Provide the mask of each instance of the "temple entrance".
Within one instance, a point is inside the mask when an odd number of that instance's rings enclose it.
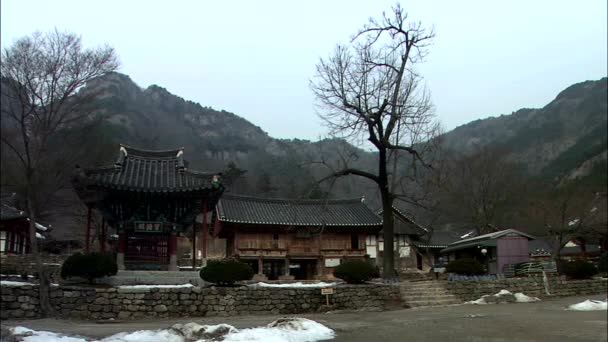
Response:
[[[290,275],[294,276],[295,280],[309,280],[314,279],[317,271],[317,259],[291,259],[289,267],[290,269]]]
[[[285,262],[283,259],[277,260],[272,260],[264,259],[263,264],[263,274],[270,280],[278,280],[279,276],[284,275],[285,266]]]
[[[134,234],[127,236],[126,240],[127,244],[125,254],[125,265],[127,269],[166,270],[169,262],[168,243],[168,234],[162,234],[155,235],[149,234]]]

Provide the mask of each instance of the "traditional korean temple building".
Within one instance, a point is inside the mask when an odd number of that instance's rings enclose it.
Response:
[[[395,267],[398,271],[402,271],[410,269],[417,269],[421,270],[430,266],[424,265],[425,261],[421,254],[424,252],[417,249],[416,245],[421,239],[421,237],[428,233],[428,230],[417,223],[408,215],[397,208],[393,206],[393,222]],[[383,230],[376,235],[370,235],[367,237],[366,244],[367,253],[374,262],[381,267],[384,253],[384,243]],[[382,210],[378,210],[377,215],[382,218]]]
[[[89,249],[91,212],[98,209],[104,219],[101,236],[105,240],[107,226],[118,233],[117,261],[119,269],[142,270],[177,270],[177,235],[190,237],[195,243],[197,236],[197,224],[195,220],[198,214],[203,214],[201,237],[204,242],[209,236],[206,216],[212,212],[224,189],[218,174],[198,172],[188,168],[188,163],[184,158],[184,148],[161,151],[148,151],[120,145],[115,164],[103,167],[88,169],[77,168],[73,180],[73,185],[77,193],[89,210],[86,245]]]
[[[17,208],[16,199],[16,193],[0,193],[0,254],[5,255],[13,255],[28,254],[31,250],[29,224],[30,220],[26,212]],[[44,234],[51,229],[36,222],[36,234],[38,239],[45,239]]]
[[[227,239],[227,255],[237,257],[242,261],[249,263],[257,274],[258,279],[320,279],[332,276],[333,268],[345,260],[355,258],[363,259],[366,255],[365,241],[368,235],[376,235],[382,228],[382,219],[366,206],[360,198],[344,200],[302,200],[268,199],[224,194],[216,207],[216,214],[219,219],[221,228],[219,236]]]

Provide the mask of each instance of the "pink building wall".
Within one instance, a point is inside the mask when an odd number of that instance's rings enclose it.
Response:
[[[504,264],[514,264],[522,262],[526,262],[530,261],[529,254],[528,238],[521,236],[505,236],[497,239],[497,250],[498,272],[502,272]]]

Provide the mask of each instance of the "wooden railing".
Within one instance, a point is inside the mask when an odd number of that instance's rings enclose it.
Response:
[[[289,246],[288,250],[288,254],[291,255],[317,255],[319,254],[319,250],[318,246]]]

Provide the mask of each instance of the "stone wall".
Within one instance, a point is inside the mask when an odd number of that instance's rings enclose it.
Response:
[[[36,265],[34,256],[30,254],[20,255],[2,256],[0,259],[0,273],[5,274],[10,274],[23,275],[21,274],[34,275],[36,272]],[[63,255],[52,255],[42,254],[43,265],[47,268],[52,279],[59,279],[62,262],[68,257]]]
[[[335,294],[330,296],[330,308],[325,307],[326,299],[319,288],[272,288],[250,287],[221,288],[211,287],[161,288],[112,288],[52,287],[50,293],[52,305],[61,316],[80,319],[134,319],[147,317],[212,316],[228,316],[253,314],[291,314],[311,312],[322,310],[381,310],[400,303],[399,287],[390,285],[341,285],[335,287]],[[2,286],[1,319],[38,317],[38,286],[22,286],[16,287]]]
[[[599,294],[607,294],[607,288],[608,280],[604,279],[580,280],[566,280],[561,277],[550,277],[547,279],[548,283],[548,288],[550,295],[547,295],[542,277],[531,277],[527,278],[511,278],[499,280],[474,282],[472,281],[448,281],[446,287],[448,291],[464,301],[469,301],[478,299],[484,295],[489,295],[497,293],[501,290],[505,289],[513,293],[521,292],[529,296],[541,297],[586,295]]]

